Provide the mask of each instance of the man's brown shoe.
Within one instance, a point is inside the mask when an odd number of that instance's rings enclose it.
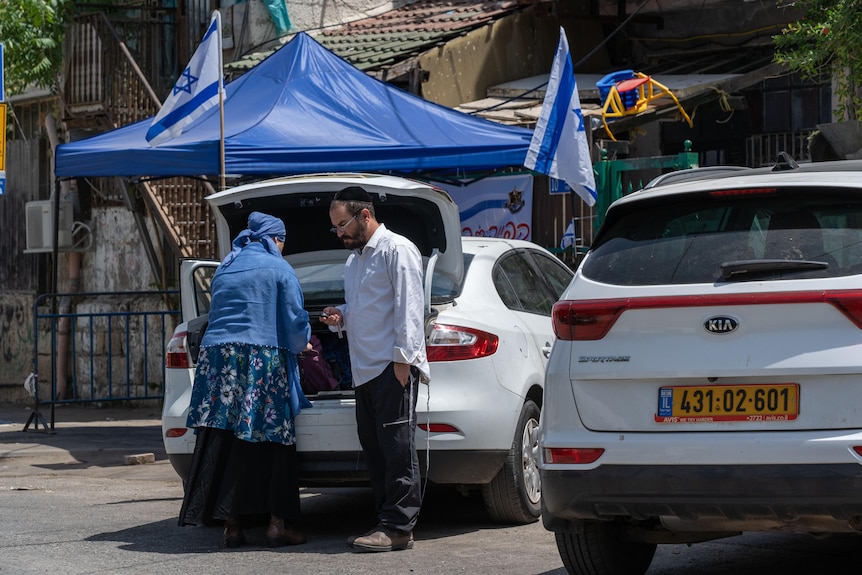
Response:
[[[278,518],[273,516],[266,533],[267,545],[272,548],[288,545],[297,545],[306,543],[307,539],[302,533],[286,526],[282,518]]]
[[[404,533],[384,527],[382,527],[368,535],[357,537],[353,542],[353,547],[358,550],[373,552],[392,551],[397,550],[412,549],[414,541],[412,532]]]
[[[370,535],[376,531],[381,529],[383,527],[380,525],[378,525],[360,535],[353,535],[347,538],[347,546],[353,546],[355,540],[361,537],[366,537]]]

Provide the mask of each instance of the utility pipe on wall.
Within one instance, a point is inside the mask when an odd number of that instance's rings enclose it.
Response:
[[[69,385],[69,365],[71,334],[71,318],[63,315],[71,313],[71,296],[66,295],[61,298],[56,312],[62,316],[58,318],[57,327],[57,353],[55,379],[56,385],[54,400],[71,399],[72,395]],[[65,289],[59,290],[68,293],[76,293],[80,291],[80,276],[83,253],[75,251],[66,252],[68,264],[68,275]],[[45,117],[45,125],[52,151],[60,144],[54,115],[50,113]],[[69,200],[75,198],[69,180],[60,181],[60,195],[62,200]],[[52,200],[57,192],[55,187],[52,193]],[[56,232],[54,238],[55,243],[58,241]],[[55,254],[58,252],[55,244]]]

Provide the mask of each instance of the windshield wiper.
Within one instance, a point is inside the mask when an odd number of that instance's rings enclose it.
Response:
[[[823,261],[800,260],[758,259],[756,260],[747,260],[731,261],[720,264],[721,274],[724,279],[735,279],[749,276],[768,275],[778,273],[828,269],[828,263]]]

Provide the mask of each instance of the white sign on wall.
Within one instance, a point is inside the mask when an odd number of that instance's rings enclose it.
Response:
[[[433,184],[448,192],[459,208],[463,236],[495,237],[531,240],[532,232],[532,207],[533,177],[528,174],[486,178],[465,186],[437,183]]]

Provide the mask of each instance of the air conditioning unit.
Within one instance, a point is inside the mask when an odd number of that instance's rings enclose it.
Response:
[[[25,204],[26,220],[26,246],[25,253],[41,253],[53,251],[54,229],[54,200],[28,202]],[[58,237],[58,250],[71,249],[73,241],[73,203],[69,201],[60,201],[59,206]]]

